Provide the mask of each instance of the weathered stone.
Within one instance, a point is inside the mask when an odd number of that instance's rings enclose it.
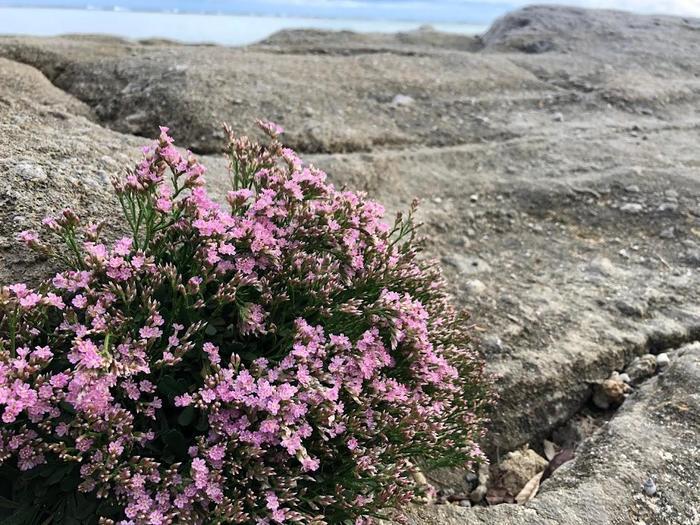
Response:
[[[498,376],[499,397],[485,449],[491,454],[539,441],[572,417],[591,396],[591,386],[647,351],[659,352],[696,339],[700,331],[700,279],[687,245],[679,249],[656,235],[666,227],[692,232],[700,187],[698,175],[698,22],[687,19],[540,7],[518,11],[497,25],[486,40],[433,34],[390,36],[289,34],[272,43],[240,49],[126,41],[94,37],[0,38],[0,77],[0,282],[47,277],[54,268],[21,249],[10,248],[17,231],[37,225],[43,215],[69,205],[89,217],[115,217],[118,208],[108,181],[137,158],[145,136],[154,136],[158,124],[171,125],[180,146],[215,152],[221,149],[220,121],[229,120],[238,130],[250,130],[254,118],[282,119],[289,145],[299,147],[339,185],[367,191],[386,205],[390,213],[407,208],[414,196],[424,197],[419,213],[428,256],[442,259],[457,301],[471,311],[477,334],[497,343],[484,345],[490,371]],[[225,162],[217,156],[205,157],[211,192],[220,199],[228,188]],[[645,315],[626,315],[613,305],[618,297],[645,298]],[[9,168],[24,160],[42,168],[48,178],[29,180]],[[679,210],[656,213],[662,191],[677,187]],[[477,300],[461,284],[476,277],[489,287]],[[398,110],[390,104],[399,89],[417,101]],[[628,135],[635,125],[654,138],[641,146]],[[632,198],[649,213],[628,213],[619,209]],[[471,239],[468,249],[451,241],[466,234]],[[550,118],[558,111],[567,116],[561,123]],[[317,51],[336,39],[326,55]]]
[[[603,428],[580,446],[574,459],[555,471],[550,479],[543,482],[536,497],[524,505],[503,505],[465,509],[450,506],[416,507],[409,514],[410,525],[482,525],[486,524],[533,525],[575,525],[588,524],[645,523],[649,525],[691,524],[697,521],[700,496],[700,403],[696,390],[700,380],[700,348],[694,346],[671,352],[671,363],[665,373],[642,384]],[[655,490],[647,482],[650,478]]]
[[[548,461],[533,450],[528,448],[524,448],[509,453],[501,463],[497,467],[498,477],[496,481],[496,485],[502,487],[508,491],[512,497],[517,495],[531,478],[546,468]]]
[[[661,370],[666,368],[670,363],[670,359],[667,353],[661,353],[656,356],[656,362],[657,368]]]
[[[630,388],[623,380],[618,377],[608,379],[595,386],[592,401],[599,408],[605,410],[616,407],[623,403]]]
[[[653,375],[656,371],[657,364],[655,355],[647,354],[643,356],[635,358],[631,364],[627,367],[626,372],[631,379],[632,383],[637,383]]]

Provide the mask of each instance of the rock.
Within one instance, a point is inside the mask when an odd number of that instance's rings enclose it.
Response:
[[[697,386],[700,382],[700,344],[685,350],[670,351],[671,363],[664,375],[657,376],[640,386],[633,396],[620,408],[602,430],[582,444],[577,451],[576,458],[557,469],[549,479],[542,483],[536,498],[524,505],[499,505],[494,507],[463,509],[456,506],[412,507],[409,512],[407,525],[497,525],[553,525],[612,524],[622,519],[621,523],[657,525],[694,523],[700,505],[700,470],[698,462],[698,444],[700,440],[700,403],[697,397]],[[654,487],[668,486],[670,490],[654,491],[655,499],[647,499],[642,480],[650,480],[650,473],[655,473]]]
[[[612,277],[620,274],[616,266],[606,257],[599,257],[590,262],[588,270],[593,273],[597,273],[603,276],[608,277]]]
[[[42,182],[47,180],[47,176],[43,168],[40,166],[31,162],[19,162],[10,168],[11,173],[26,181],[35,182]]]
[[[473,473],[474,472],[470,472],[465,475],[465,482],[467,483],[467,487],[470,493],[479,485],[479,480],[477,474]]]
[[[670,363],[670,361],[669,357],[667,353],[661,353],[657,355],[656,356],[656,364],[658,369],[662,370],[666,368]]]
[[[573,449],[577,447],[579,443],[593,435],[601,426],[595,419],[588,415],[577,414],[560,427],[553,431],[552,437],[559,446],[564,449]]]
[[[629,376],[633,384],[638,383],[654,375],[657,365],[657,360],[655,356],[651,354],[647,354],[643,356],[635,358],[629,366],[627,367],[626,372]]]
[[[469,498],[472,503],[478,503],[482,501],[486,495],[487,491],[488,491],[488,487],[484,485],[479,485],[471,492]]]
[[[678,349],[677,353],[680,355],[684,355],[687,353],[694,353],[700,351],[700,341],[694,341],[694,342],[683,345]]]
[[[553,120],[556,122],[562,122],[564,121],[564,117],[562,113],[560,112],[558,112],[553,115]]]
[[[415,101],[411,96],[401,94],[397,94],[391,101],[391,105],[395,107],[403,107],[413,105]]]
[[[626,203],[619,207],[621,211],[629,213],[639,213],[643,211],[643,207],[641,204],[637,203]]]
[[[461,274],[466,275],[471,275],[490,271],[490,265],[480,258],[461,254],[452,254],[454,255],[442,257],[442,263],[455,269]]]
[[[537,6],[526,7],[507,14],[497,20],[483,36],[482,40],[486,48],[492,51],[496,50],[519,51],[526,53],[560,53],[585,52],[595,54],[600,54],[618,40],[627,42],[626,51],[631,56],[643,54],[645,50],[653,49],[660,55],[668,55],[669,49],[664,45],[660,46],[655,37],[659,32],[679,30],[685,26],[678,19],[671,17],[639,17],[631,24],[627,14],[620,11],[588,10],[573,7]],[[614,66],[610,63],[620,64],[619,61],[608,59],[605,65],[608,71],[614,71]],[[696,27],[696,23],[691,22],[689,27]]]
[[[700,267],[700,249],[687,250],[684,260],[685,263],[693,267]]]
[[[569,448],[564,448],[557,453],[549,462],[547,466],[543,472],[539,481],[543,482],[552,476],[555,471],[563,465],[568,462],[575,458],[575,453],[573,449]]]
[[[623,403],[630,388],[625,382],[618,378],[612,378],[595,385],[592,400],[595,405],[599,408],[605,410],[616,407]]]
[[[471,297],[472,296],[479,297],[485,293],[487,289],[486,285],[481,281],[477,279],[473,279],[466,282],[465,287]]]
[[[661,231],[659,235],[662,239],[673,239],[675,236],[675,229],[674,227],[670,227]]]
[[[620,312],[628,316],[637,317],[642,317],[646,314],[647,310],[647,306],[646,302],[641,300],[627,299],[621,299],[616,301],[615,305]]]
[[[679,207],[677,203],[671,202],[666,202],[661,204],[657,207],[657,211],[662,213],[669,212],[677,212]]]
[[[478,479],[479,485],[488,485],[490,480],[490,468],[488,464],[484,463],[479,465],[478,472]]]
[[[519,493],[531,478],[546,468],[548,461],[532,450],[528,448],[510,452],[505,458],[497,467],[497,478],[496,485],[503,488],[513,497]]]
[[[642,487],[643,491],[647,496],[651,497],[656,495],[657,490],[656,485],[653,479],[649,478],[643,483]]]

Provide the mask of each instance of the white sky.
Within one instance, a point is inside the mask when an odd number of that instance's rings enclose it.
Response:
[[[700,17],[700,0],[561,0],[561,4],[575,5],[580,7],[603,8],[617,9],[636,12],[647,13],[673,14],[678,15]],[[516,5],[524,5],[536,3],[556,3],[544,0],[540,2],[536,0],[505,0],[506,3],[510,3]],[[503,3],[503,0],[481,0],[494,3]]]

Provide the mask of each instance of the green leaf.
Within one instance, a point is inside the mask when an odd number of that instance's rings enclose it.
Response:
[[[75,491],[80,483],[80,478],[77,476],[78,472],[77,470],[70,473],[70,475],[66,476],[61,480],[60,485],[60,489],[65,492],[71,492]]]
[[[193,421],[196,415],[195,410],[192,406],[186,406],[178,416],[178,423],[182,426],[186,426],[190,425]]]
[[[199,419],[195,427],[199,432],[203,432],[207,430],[209,428],[209,424],[207,419],[203,414]]]
[[[38,513],[38,509],[34,507],[22,507],[9,517],[3,520],[2,525],[30,525],[36,517]]]
[[[172,429],[162,434],[161,438],[163,441],[174,454],[179,457],[185,457],[187,454],[187,443],[183,434],[178,429]]]
[[[71,471],[73,466],[70,464],[62,465],[57,468],[56,469],[51,476],[49,476],[46,482],[48,485],[52,485],[58,483]]]
[[[79,520],[83,521],[93,515],[97,507],[97,501],[93,498],[88,499],[81,493],[76,494],[76,499],[77,507],[75,517]]]
[[[183,385],[178,382],[174,377],[170,376],[164,376],[158,383],[158,390],[162,393],[172,402],[175,397],[184,393]]]
[[[15,509],[19,507],[19,503],[16,502],[4,497],[0,496],[0,508],[15,508]]]

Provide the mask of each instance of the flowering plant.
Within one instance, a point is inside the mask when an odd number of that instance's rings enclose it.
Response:
[[[209,198],[204,188],[204,167],[189,153],[182,156],[165,129],[137,167],[114,185],[131,234],[108,246],[99,240],[102,224],[83,224],[70,209],[44,221],[45,230],[65,240],[65,249],[55,250],[33,231],[19,235],[31,248],[60,257],[68,268],[35,289],[18,283],[0,288],[0,516],[2,523],[201,524],[244,523],[366,523],[419,496],[426,488],[415,481],[416,468],[460,464],[480,458],[481,414],[486,392],[481,360],[470,344],[464,318],[450,306],[443,281],[436,267],[419,261],[412,218],[398,216],[393,228],[382,222],[383,207],[359,194],[333,189],[320,170],[304,165],[294,152],[281,146],[277,125],[260,123],[269,139],[265,145],[229,133],[231,189],[226,209]]]

